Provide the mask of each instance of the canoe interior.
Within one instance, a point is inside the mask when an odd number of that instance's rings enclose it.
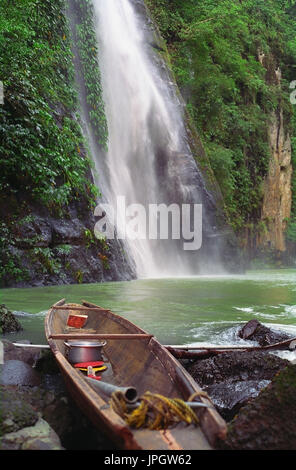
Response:
[[[155,338],[150,336],[143,330],[122,317],[100,307],[86,302],[72,310],[73,304],[66,304],[62,299],[50,309],[45,320],[45,331],[48,342],[55,356],[64,378],[68,391],[93,423],[98,426],[122,449],[168,449],[172,450],[193,449],[210,449],[214,446],[217,439],[225,439],[227,430],[226,424],[216,410],[207,408],[200,408],[196,410],[201,426],[187,425],[180,423],[172,429],[160,431],[152,431],[145,429],[132,430],[126,424],[108,405],[109,399],[85,379],[84,373],[74,368],[67,360],[64,339],[53,339],[51,335],[75,333],[98,334],[135,334],[148,335],[143,339],[107,339],[107,343],[103,349],[103,359],[108,369],[101,373],[102,381],[122,387],[136,387],[139,397],[147,391],[173,398],[181,398],[187,401],[191,394],[201,392],[200,387],[174,357]],[[67,327],[67,320],[69,313],[88,314],[88,319],[83,328],[79,330]],[[201,397],[200,401],[210,404],[207,398]]]
[[[156,355],[149,346],[149,339],[145,339],[123,340],[107,340],[107,343],[103,350],[103,358],[108,368],[102,375],[102,379],[107,382],[120,386],[133,386],[137,388],[139,395],[149,390],[150,392],[164,394],[169,397],[174,397],[185,398],[169,374],[165,366]],[[84,328],[78,331],[121,334],[130,333],[146,333],[144,331],[132,324],[107,310],[99,310],[89,309],[83,314],[87,313],[88,319]],[[51,331],[57,334],[73,332],[73,329],[67,328],[66,323],[69,313],[69,309],[54,309],[50,318],[49,327]],[[65,356],[66,350],[63,340],[56,340],[56,344],[61,353]]]

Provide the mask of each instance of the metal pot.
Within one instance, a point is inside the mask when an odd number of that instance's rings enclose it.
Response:
[[[66,347],[66,356],[70,363],[75,364],[73,363],[89,362],[98,361],[102,360],[102,348],[106,345],[106,341],[82,341],[76,340],[74,341],[69,341],[64,343]]]

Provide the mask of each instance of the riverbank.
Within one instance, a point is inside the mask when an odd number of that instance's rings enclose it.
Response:
[[[296,432],[293,424],[296,418],[296,403],[294,398],[296,389],[296,365],[274,354],[262,351],[245,352],[239,351],[230,351],[202,359],[181,361],[192,376],[208,394],[216,408],[228,424],[228,433],[226,441],[219,443],[216,447],[221,450],[241,450],[248,449],[259,450],[296,449]],[[2,338],[3,356],[0,385],[1,403],[0,433],[2,450],[115,450],[113,443],[106,439],[88,420],[80,411],[69,396],[50,350],[36,347],[20,347],[7,340]],[[288,335],[268,329],[256,321],[251,321],[240,330],[241,335],[248,335],[249,340],[264,345],[282,340]]]
[[[64,383],[50,351],[45,349],[29,347],[21,348],[6,340],[2,340],[4,356],[4,363],[0,365],[1,371],[0,389],[1,403],[0,432],[1,450],[88,450],[93,449],[98,450],[114,448],[108,440],[95,429],[79,410],[65,389]]]

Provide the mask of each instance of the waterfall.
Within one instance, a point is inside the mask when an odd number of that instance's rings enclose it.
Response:
[[[143,17],[135,7],[135,3],[129,0],[93,0],[95,14],[96,30],[99,46],[99,59],[109,138],[106,155],[94,155],[97,168],[101,168],[100,178],[104,180],[104,197],[112,207],[117,207],[119,197],[124,198],[126,206],[138,203],[145,208],[148,215],[148,206],[152,204],[176,204],[180,207],[184,204],[203,204],[203,236],[215,234],[215,226],[208,221],[209,216],[207,206],[214,206],[211,195],[206,191],[204,183],[190,149],[184,123],[183,109],[174,86],[165,70],[164,63],[159,59],[153,60],[157,55],[147,40],[147,28],[143,21]],[[221,264],[217,239],[211,239],[211,246],[203,244],[202,249],[193,251],[185,251],[181,241],[170,237],[166,240],[150,239],[146,232],[141,239],[126,239],[125,246],[135,263],[138,277],[190,275],[208,271],[216,272]],[[126,221],[125,213],[118,213],[116,229],[119,236],[123,232]],[[98,159],[104,158],[104,171]]]

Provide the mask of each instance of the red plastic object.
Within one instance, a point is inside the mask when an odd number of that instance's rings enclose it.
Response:
[[[91,378],[97,380],[101,380],[101,376],[89,375],[86,377]]]
[[[104,362],[102,361],[92,361],[94,362],[89,362],[75,363],[74,366],[76,368],[87,368],[88,366],[97,367],[104,365]]]

